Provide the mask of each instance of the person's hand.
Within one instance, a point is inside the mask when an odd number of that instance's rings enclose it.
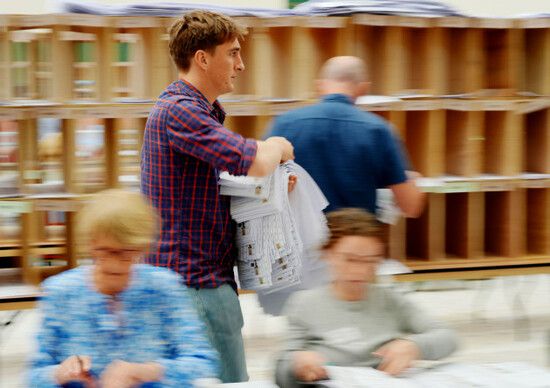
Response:
[[[410,180],[414,181],[414,180],[422,178],[423,176],[422,174],[416,171],[409,170],[405,171],[408,180]]]
[[[87,388],[93,388],[97,387],[97,382],[94,377],[90,373],[90,369],[92,364],[90,356],[81,356],[75,355],[64,360],[55,370],[55,379],[59,385],[63,386],[71,382],[80,382]]]
[[[281,158],[281,162],[283,163],[289,160],[294,159],[294,148],[293,146],[286,138],[277,136],[273,136],[266,139],[266,142],[275,143],[281,150],[282,154]]]
[[[300,380],[306,382],[311,382],[323,379],[327,379],[328,377],[323,366],[327,361],[326,357],[319,353],[311,351],[297,351],[292,354],[291,360],[292,370],[295,377]]]
[[[412,341],[402,339],[398,339],[387,343],[371,354],[384,360],[382,362],[378,367],[378,369],[392,375],[397,375],[399,374],[411,366],[412,361],[419,359],[421,356],[420,348]]]
[[[294,189],[298,179],[299,178],[295,175],[291,174],[290,176],[289,174],[288,187],[288,193],[291,193]]]
[[[162,367],[158,364],[152,363],[132,363],[119,360],[115,360],[108,365],[102,373],[100,379],[102,388],[128,388],[141,383],[158,381],[160,376]]]

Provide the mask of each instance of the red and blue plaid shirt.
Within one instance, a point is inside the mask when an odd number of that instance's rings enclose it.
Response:
[[[235,287],[233,271],[234,257],[233,245],[234,227],[229,210],[230,202],[229,197],[221,196],[217,182],[219,173],[224,170],[235,175],[246,175],[257,151],[257,142],[252,139],[246,139],[224,127],[225,112],[217,100],[213,105],[192,85],[182,80],[178,80],[167,87],[160,95],[147,120],[141,156],[141,191],[157,210],[161,219],[160,234],[145,261],[150,264],[171,268],[183,276],[183,280],[188,286],[200,288],[216,288],[227,282]]]

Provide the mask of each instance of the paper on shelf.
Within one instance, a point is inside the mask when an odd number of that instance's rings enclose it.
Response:
[[[548,179],[550,178],[550,174],[530,173],[522,173],[524,174],[520,174],[519,177],[521,179],[529,180],[542,179]]]
[[[378,266],[376,270],[376,275],[380,275],[382,276],[402,274],[414,272],[411,269],[401,262],[394,259],[383,259]]]
[[[401,99],[396,96],[376,95],[364,95],[358,97],[355,102],[356,105],[373,105],[378,104],[393,103],[402,101]]]
[[[34,296],[40,292],[40,288],[36,286],[25,285],[21,284],[22,285],[16,285],[0,286],[0,298],[21,297],[30,296]]]

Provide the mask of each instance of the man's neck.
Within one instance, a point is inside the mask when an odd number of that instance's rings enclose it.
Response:
[[[344,96],[350,99],[351,100],[353,104],[355,102],[356,98],[355,96],[349,93],[347,93],[343,91],[330,91],[332,92],[324,93],[320,96],[323,98],[329,95],[335,95],[335,94]]]
[[[350,283],[344,282],[334,281],[331,286],[332,291],[337,298],[344,301],[358,301],[363,300],[367,296],[368,292],[368,285],[365,283]]]
[[[348,82],[341,82],[333,80],[324,80],[320,85],[318,92],[323,96],[334,94],[339,94],[344,95],[348,97],[353,101],[357,99],[356,89],[353,84],[351,84]]]
[[[208,82],[201,81],[199,77],[194,76],[190,73],[184,74],[179,72],[178,77],[185,81],[193,86],[202,93],[212,106],[218,97],[217,93],[211,91],[212,88],[209,86]]]
[[[333,92],[331,93],[326,93],[321,96],[323,98],[330,95],[337,95],[344,96],[348,98],[353,102],[356,100],[356,97],[347,93],[339,92]]]

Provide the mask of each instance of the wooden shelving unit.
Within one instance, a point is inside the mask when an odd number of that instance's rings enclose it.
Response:
[[[291,18],[267,18],[256,20],[246,41],[249,42],[248,49],[252,50],[245,63],[246,69],[259,68],[265,69],[266,73],[274,74],[283,69],[290,69],[294,67],[297,53],[293,48],[293,44],[297,21]],[[294,72],[289,72],[286,77],[281,78],[267,77],[262,72],[252,71],[253,87],[252,94],[258,99],[293,99],[299,94],[298,85],[298,74]],[[237,83],[241,83],[240,74]]]
[[[390,254],[416,271],[400,280],[496,276],[513,274],[550,272],[550,34],[550,19],[517,19],[419,18],[359,14],[346,17],[304,17],[238,18],[250,31],[241,46],[246,70],[237,77],[235,91],[221,99],[228,115],[225,126],[248,137],[262,138],[273,116],[315,102],[314,80],[324,60],[337,55],[356,55],[366,60],[374,94],[402,96],[400,100],[358,106],[392,122],[404,140],[415,169],[436,182],[423,187],[429,192],[426,212],[417,220],[401,220],[390,229]],[[0,199],[0,268],[17,268],[24,282],[35,283],[52,274],[77,265],[79,259],[74,236],[74,213],[89,194],[108,187],[139,189],[139,154],[146,120],[155,98],[177,75],[168,55],[168,29],[174,18],[120,17],[85,15],[0,15],[0,99],[7,103],[0,107],[0,176],[21,197]]]
[[[139,182],[139,155],[145,122],[152,105],[148,104],[57,104],[34,106],[25,105],[0,107],[2,132],[10,135],[10,145],[16,133],[18,137],[17,157],[13,158],[11,148],[0,147],[0,157],[11,157],[9,174],[17,176],[16,189],[20,196],[15,198],[1,198],[0,205],[0,277],[2,268],[19,268],[23,282],[37,284],[46,277],[77,265],[78,259],[74,234],[74,216],[82,201],[86,201],[89,194],[108,187],[126,187],[137,190]]]
[[[334,56],[341,55],[350,55],[353,51],[352,29],[346,28],[348,24],[348,19],[343,17],[302,17],[297,19],[293,41],[292,54],[293,58],[292,71],[296,72],[294,97],[304,99],[308,99],[315,98],[314,81],[323,63],[328,59]]]
[[[518,21],[518,25],[524,33],[520,42],[522,51],[519,57],[520,60],[521,78],[522,91],[528,91],[540,95],[550,95],[550,76],[547,70],[550,63],[550,19],[529,19]]]
[[[550,253],[550,188],[526,188],[524,208],[521,210],[525,212],[523,221],[525,244],[525,250],[527,255],[548,256]]]

